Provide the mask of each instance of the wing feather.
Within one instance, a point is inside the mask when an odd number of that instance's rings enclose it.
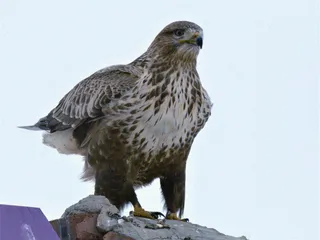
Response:
[[[140,70],[128,65],[115,65],[96,72],[87,78],[81,81],[62,98],[57,106],[45,117],[39,120],[36,126],[49,131],[52,132],[63,130],[70,128],[75,128],[84,122],[93,120],[102,116],[103,116],[102,108],[111,102],[119,98],[126,92],[134,86],[141,73]]]

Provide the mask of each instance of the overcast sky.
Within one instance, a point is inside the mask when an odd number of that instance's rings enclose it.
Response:
[[[60,155],[54,150],[42,145],[41,133],[19,129],[15,126],[32,124],[47,114],[76,83],[105,66],[121,63],[129,63],[145,51],[157,33],[168,23],[178,20],[188,20],[199,24],[204,30],[204,46],[199,56],[198,69],[203,84],[214,103],[211,119],[196,139],[188,160],[185,216],[192,222],[214,228],[226,234],[236,236],[246,235],[250,240],[319,240],[319,123],[317,94],[319,90],[317,83],[319,75],[319,16],[316,1],[300,0],[271,0],[260,2],[254,0],[194,1],[81,1],[0,0],[0,110],[1,153],[0,182],[0,203],[40,207],[49,220],[60,217],[65,208],[93,192],[93,183],[82,183],[79,179],[83,163],[81,157]],[[139,190],[137,194],[144,208],[148,210],[162,210],[159,181],[155,181],[152,186]]]

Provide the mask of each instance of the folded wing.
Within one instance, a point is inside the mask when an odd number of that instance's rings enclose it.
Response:
[[[42,118],[33,126],[21,127],[31,130],[36,130],[38,129],[45,130],[51,133],[58,131],[62,131],[71,128],[76,128],[83,123],[97,119],[103,116],[102,108],[106,106],[110,103],[116,101],[135,85],[140,73],[139,70],[129,65],[115,65],[96,72],[87,78],[80,82],[62,98],[57,106],[46,116]]]

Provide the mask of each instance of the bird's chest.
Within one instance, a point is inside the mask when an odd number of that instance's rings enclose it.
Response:
[[[155,153],[160,151],[164,148],[171,149],[169,148],[179,147],[187,141],[191,141],[192,132],[195,128],[197,123],[197,117],[198,119],[196,108],[195,108],[188,114],[183,104],[184,100],[181,98],[181,102],[177,101],[170,104],[170,100],[166,99],[160,108],[158,114],[151,110],[142,118],[140,125],[140,129],[144,129],[141,134],[141,138],[146,138],[148,141],[146,148],[147,151],[154,151]]]
[[[177,150],[187,144],[192,142],[196,134],[202,126],[199,122],[201,115],[200,113],[203,107],[202,96],[200,90],[197,92],[192,84],[187,82],[183,77],[179,80],[173,81],[166,85],[164,83],[153,86],[152,90],[148,89],[142,88],[140,96],[141,102],[140,111],[137,115],[139,120],[137,124],[137,127],[131,136],[131,142],[133,142],[135,138],[139,133],[138,142],[145,142],[142,149],[140,145],[139,147],[145,152],[155,155],[165,150],[173,149]],[[144,94],[144,90],[149,92]]]
[[[128,161],[132,161],[131,170],[135,175],[137,181],[148,182],[159,175],[166,169],[177,168],[186,161],[187,152],[191,145],[194,137],[193,133],[196,129],[198,115],[196,107],[190,112],[188,113],[183,103],[186,100],[183,98],[175,102],[170,104],[170,98],[166,98],[157,111],[153,108],[145,112],[138,123],[135,131],[130,136],[129,146],[133,146],[132,158]]]
[[[156,81],[154,77],[147,76],[141,79],[133,92],[131,92],[121,100],[109,115],[113,117],[104,122],[111,133],[115,132],[110,139],[112,139],[113,143],[118,142],[116,145],[117,152],[125,152],[130,157],[129,161],[137,159],[138,163],[143,163],[148,160],[150,165],[153,159],[157,159],[156,163],[163,162],[170,162],[170,157],[182,149],[188,148],[192,143],[195,137],[207,120],[210,113],[211,104],[209,98],[206,100],[206,93],[202,88],[199,79],[195,78],[191,78],[192,74],[183,71],[178,74],[167,75],[163,74],[161,79]]]

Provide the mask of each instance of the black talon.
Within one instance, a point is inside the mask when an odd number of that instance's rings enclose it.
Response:
[[[149,212],[153,218],[154,217],[156,219],[160,218],[158,217],[160,216],[165,217],[163,213],[159,212]]]

